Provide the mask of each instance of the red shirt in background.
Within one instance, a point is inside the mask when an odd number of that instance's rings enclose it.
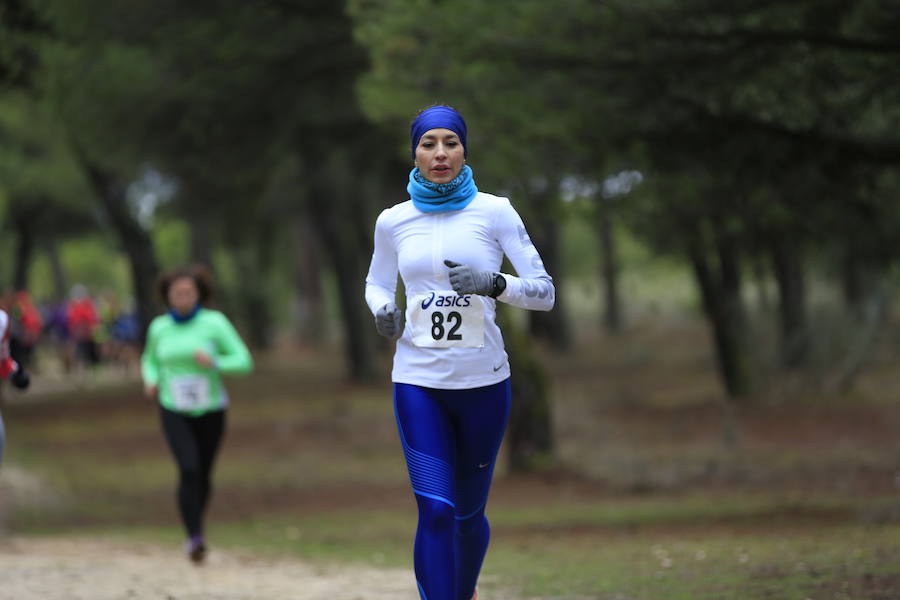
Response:
[[[25,291],[20,291],[15,294],[15,298],[13,304],[13,311],[23,334],[25,343],[32,344],[36,343],[42,332],[43,325],[43,321],[40,313],[31,301],[29,294]]]
[[[87,341],[93,339],[94,331],[99,324],[99,320],[92,300],[88,297],[71,301],[68,306],[66,314],[67,318],[68,326],[71,336],[77,341]]]
[[[0,378],[5,379],[11,374],[17,370],[17,365],[13,359],[9,356],[9,345],[10,326],[9,318],[6,312],[0,309]]]

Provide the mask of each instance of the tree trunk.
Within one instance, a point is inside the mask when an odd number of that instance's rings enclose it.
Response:
[[[889,318],[891,299],[890,287],[882,283],[871,292],[862,312],[860,325],[857,329],[854,338],[847,346],[847,351],[845,356],[832,371],[824,383],[824,389],[832,393],[838,391],[845,394],[850,392],[859,374],[872,354],[879,336],[885,331]]]
[[[315,345],[321,343],[324,335],[324,323],[320,261],[321,259],[315,230],[312,226],[308,215],[298,219],[296,224],[297,246],[295,250],[295,266],[294,271],[297,295],[296,306],[297,332],[301,342]]]
[[[804,267],[799,247],[784,237],[775,240],[772,249],[773,265],[779,293],[779,311],[781,330],[781,363],[785,369],[794,369],[803,365],[808,357],[809,341],[807,325]]]
[[[530,235],[541,256],[547,271],[553,279],[557,290],[555,305],[553,311],[528,311],[531,335],[549,341],[556,349],[565,351],[571,348],[571,333],[569,329],[565,301],[566,296],[562,289],[564,278],[561,256],[561,246],[559,236],[559,227],[556,220],[548,217],[540,223],[525,223]],[[537,202],[549,201],[548,198],[536,198]]]
[[[155,284],[159,273],[152,240],[148,232],[143,229],[129,210],[126,198],[126,185],[119,177],[82,158],[82,164],[107,219],[116,232],[129,261],[131,269],[132,285],[137,313],[141,327],[141,342],[143,342],[150,322],[157,312],[157,307],[154,297]]]
[[[611,207],[608,200],[602,197],[597,200],[597,226],[601,249],[601,280],[603,284],[605,301],[604,312],[604,324],[608,333],[615,334],[621,332],[623,326],[621,310],[621,303],[618,284],[619,266],[616,250],[616,242],[612,222]]]
[[[841,285],[844,303],[849,313],[859,318],[863,318],[865,314],[865,304],[867,282],[863,262],[858,253],[851,243],[844,251],[841,262]]]
[[[266,348],[271,345],[272,317],[269,302],[268,286],[266,281],[271,263],[271,246],[272,237],[265,234],[266,227],[262,226],[260,232],[233,250],[233,255],[242,278],[233,294],[246,328],[247,343],[255,348]]]
[[[179,189],[178,197],[182,208],[182,215],[188,226],[190,236],[189,240],[188,259],[190,263],[203,265],[211,270],[215,268],[213,257],[213,233],[216,227],[224,227],[224,221],[219,214],[204,210],[204,206],[212,205],[217,192],[210,183],[196,177],[183,177]]]
[[[375,365],[372,357],[373,339],[373,321],[364,300],[364,282],[368,264],[368,248],[361,248],[354,221],[353,211],[357,209],[358,198],[351,198],[330,182],[328,169],[310,175],[309,213],[314,219],[316,228],[324,247],[329,249],[328,254],[336,280],[344,338],[343,342],[350,376],[354,381],[371,380],[375,374]]]
[[[28,290],[28,276],[34,252],[36,233],[34,216],[30,210],[14,215],[14,225],[17,236],[13,281],[14,290]]]
[[[704,311],[712,328],[718,368],[729,396],[735,398],[745,396],[752,390],[749,365],[749,351],[746,345],[745,325],[746,321],[741,296],[741,280],[736,246],[733,240],[723,236],[717,240],[714,252],[718,263],[717,267],[711,264],[708,250],[695,234],[688,245],[688,255],[701,293]]]
[[[65,275],[65,272],[59,252],[58,244],[56,238],[52,233],[45,236],[44,243],[50,266],[53,283],[54,295],[55,300],[60,301],[66,298],[68,293],[68,287]]]
[[[211,233],[212,225],[207,214],[206,216],[201,210],[190,211],[187,218],[190,231],[190,262],[194,264],[199,264],[204,265],[210,269],[214,269],[212,251],[212,237]]]
[[[506,306],[500,306],[500,318],[511,369],[512,403],[506,441],[510,471],[516,473],[532,472],[546,468],[554,462],[554,445],[552,415],[548,379],[541,363],[535,355],[526,333],[505,315],[510,311]]]

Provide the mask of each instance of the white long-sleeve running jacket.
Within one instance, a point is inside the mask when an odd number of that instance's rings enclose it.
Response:
[[[386,304],[395,301],[398,271],[404,283],[406,294],[406,316],[403,334],[397,341],[391,381],[441,389],[467,389],[491,385],[510,377],[510,371],[501,333],[495,321],[496,310],[495,299],[474,295],[459,296],[452,290],[444,260],[451,260],[484,271],[499,272],[504,252],[519,275],[502,274],[507,284],[497,300],[530,310],[551,310],[555,301],[555,287],[518,214],[507,199],[480,192],[463,210],[434,213],[423,213],[408,200],[383,211],[376,221],[373,254],[366,282],[366,300],[373,314]]]

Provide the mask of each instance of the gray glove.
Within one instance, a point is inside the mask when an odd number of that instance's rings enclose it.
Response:
[[[448,260],[444,260],[444,264],[449,268],[449,278],[451,286],[459,295],[472,294],[491,296],[494,291],[494,281],[495,273],[487,271],[476,270],[466,265],[464,265]]]
[[[401,316],[401,312],[393,302],[389,302],[383,306],[377,311],[375,316],[376,328],[379,334],[390,339],[397,339],[402,332]]]

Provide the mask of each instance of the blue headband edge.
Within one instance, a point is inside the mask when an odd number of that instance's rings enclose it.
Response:
[[[434,105],[424,109],[419,113],[410,126],[411,156],[415,158],[415,151],[422,136],[427,131],[437,128],[446,128],[457,134],[464,148],[464,156],[467,156],[467,128],[464,118],[456,109],[446,105]]]

